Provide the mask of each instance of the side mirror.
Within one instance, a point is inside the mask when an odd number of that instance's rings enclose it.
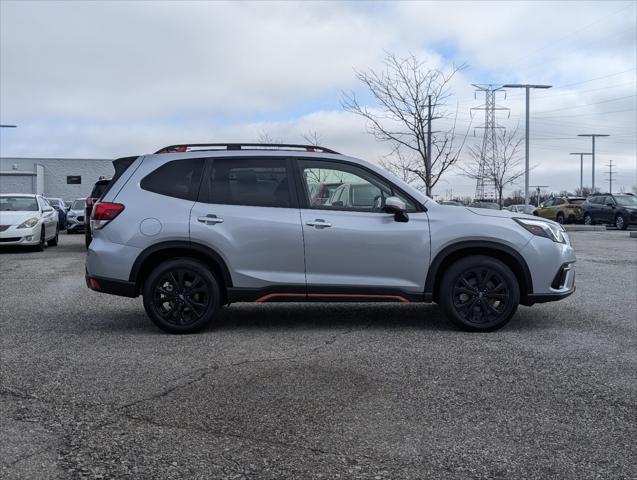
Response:
[[[400,222],[408,222],[409,218],[406,212],[406,203],[399,198],[394,196],[390,196],[385,199],[385,202],[383,207],[383,211],[387,213],[394,214],[395,221]]]
[[[615,205],[612,201],[608,201],[607,203],[606,201],[606,206],[610,206],[611,207]]]
[[[52,212],[53,210],[53,208],[51,207],[47,207],[43,209],[44,214],[45,213]]]

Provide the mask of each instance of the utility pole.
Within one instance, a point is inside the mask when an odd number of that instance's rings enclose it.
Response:
[[[529,162],[529,133],[530,129],[529,125],[530,103],[530,89],[532,88],[547,89],[553,87],[550,85],[516,84],[507,84],[502,86],[505,88],[524,88],[526,93],[526,110],[525,133],[525,205],[529,205],[529,171],[530,167]]]
[[[591,153],[585,152],[576,152],[574,153],[570,153],[570,155],[580,155],[580,195],[584,196],[583,189],[583,159],[584,155],[592,155]]]
[[[613,172],[613,165],[612,160],[609,160],[609,164],[606,165],[609,167],[608,175],[609,173],[609,179],[608,177],[609,183],[609,193],[613,194],[612,193],[612,187],[613,177],[613,173],[617,173],[615,172]]]
[[[591,149],[592,155],[592,192],[590,193],[595,193],[596,188],[595,181],[595,165],[596,141],[596,137],[606,137],[611,136],[608,134],[578,134],[578,136],[583,137],[592,137],[592,151]]]
[[[431,194],[431,142],[432,128],[431,121],[432,123],[431,104],[431,95],[428,95],[428,117],[427,140],[426,173],[426,193],[429,197]]]
[[[546,185],[530,185],[528,186],[536,189],[536,193],[537,207],[539,207],[540,203],[540,198],[541,188],[547,188],[550,186]]]

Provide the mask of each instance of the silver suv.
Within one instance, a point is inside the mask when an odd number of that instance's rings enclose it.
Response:
[[[449,319],[467,331],[493,331],[511,320],[519,304],[526,305],[563,299],[574,292],[575,253],[561,224],[514,212],[440,205],[376,165],[320,147],[288,145],[223,144],[199,144],[169,146],[151,155],[115,160],[115,175],[91,214],[93,237],[86,259],[86,281],[91,290],[132,297],[142,295],[147,314],[160,329],[177,334],[200,330],[215,318],[221,306],[236,302],[303,301],[378,301],[439,303]],[[329,201],[319,196],[324,194],[329,184]]]

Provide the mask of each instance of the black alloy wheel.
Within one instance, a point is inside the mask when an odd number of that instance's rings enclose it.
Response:
[[[562,224],[566,223],[565,222],[565,219],[563,214],[561,213],[559,213],[556,218],[557,223]]]
[[[587,212],[584,216],[584,224],[587,225],[592,225],[593,223],[591,215],[588,213]]]
[[[515,312],[519,303],[520,295],[518,282],[512,271],[502,262],[494,258],[485,256],[471,256],[458,261],[450,267],[444,276],[440,292],[440,301],[449,318],[458,325],[467,330],[476,331],[493,331],[505,325],[511,318]]]
[[[164,262],[157,267],[150,275],[144,285],[144,305],[149,316],[154,323],[163,330],[172,333],[189,333],[197,331],[208,325],[219,308],[220,304],[220,291],[217,281],[206,266],[195,260],[187,258],[182,258]]]

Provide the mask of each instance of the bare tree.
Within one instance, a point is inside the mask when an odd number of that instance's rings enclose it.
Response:
[[[302,135],[304,140],[306,141],[308,145],[315,146],[321,146],[321,138],[319,134],[315,131],[308,131]]]
[[[450,83],[454,77],[464,66],[453,66],[447,71],[430,68],[413,54],[406,57],[400,57],[386,52],[384,71],[356,71],[356,77],[368,90],[376,104],[373,108],[361,103],[353,92],[343,92],[341,102],[345,110],[360,116],[367,120],[367,130],[378,140],[388,142],[392,145],[392,153],[397,159],[385,161],[385,167],[404,178],[404,171],[413,174],[412,181],[421,181],[427,195],[431,195],[431,191],[443,174],[458,160],[466,135],[459,141],[455,134],[457,115],[457,108],[453,121],[453,127],[443,130],[432,131],[431,152],[427,149],[427,133],[430,122],[444,118],[451,118],[445,107],[451,96]],[[431,119],[429,113],[429,96],[431,100]]]
[[[510,131],[505,129],[500,130],[496,137],[496,154],[491,158],[482,159],[482,151],[481,146],[477,146],[470,148],[470,161],[465,165],[460,168],[468,178],[476,179],[480,178],[480,165],[484,160],[484,169],[483,173],[486,179],[493,183],[496,191],[498,203],[502,209],[503,190],[506,186],[512,184],[519,178],[523,176],[525,171],[519,153],[520,148],[524,140],[518,133],[518,127]]]
[[[273,137],[270,133],[270,132],[266,130],[262,130],[258,135],[257,140],[258,143],[267,144],[280,144],[285,143],[283,139],[277,137],[277,138]]]
[[[395,175],[402,180],[407,183],[418,188],[419,187],[414,184],[419,183],[421,187],[424,186],[419,175],[413,172],[414,163],[415,163],[413,156],[406,157],[400,150],[396,150],[393,154],[385,157],[380,161],[380,165],[388,171]]]

